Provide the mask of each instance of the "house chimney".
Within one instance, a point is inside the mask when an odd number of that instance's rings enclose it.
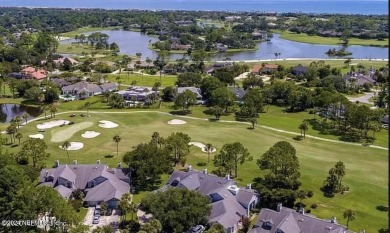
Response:
[[[204,168],[203,171],[204,174],[207,174],[207,168]]]
[[[251,183],[247,184],[246,188],[250,190],[251,188]]]
[[[77,165],[77,160],[73,160],[73,164]]]
[[[277,212],[281,212],[282,208],[282,203],[278,203],[277,206]]]
[[[55,166],[56,168],[60,166],[58,165],[60,165],[59,160],[55,160]]]
[[[96,162],[96,164],[100,164],[100,160],[99,158]]]
[[[226,180],[230,180],[230,174],[226,174],[226,178],[225,176]]]
[[[337,224],[337,220],[336,217],[332,217],[331,222],[332,223]]]
[[[192,170],[192,165],[188,165],[187,170],[188,171]]]
[[[118,162],[117,168],[121,169],[122,167],[122,166],[121,162]]]

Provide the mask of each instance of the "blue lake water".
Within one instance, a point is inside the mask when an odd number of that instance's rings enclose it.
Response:
[[[333,45],[323,45],[303,43],[281,39],[278,34],[274,34],[274,36],[270,42],[262,42],[258,43],[259,50],[233,53],[220,53],[212,54],[211,60],[221,60],[227,57],[231,58],[233,60],[247,60],[270,59],[275,58],[275,53],[281,53],[280,58],[321,58],[325,59],[330,58],[341,58],[339,57],[331,57],[325,54],[326,51],[333,48],[339,49],[341,46]],[[157,38],[141,34],[137,32],[118,30],[100,31],[109,35],[109,43],[115,42],[119,45],[121,54],[136,55],[134,54],[141,51],[143,59],[144,58],[148,57],[152,59],[157,58],[157,53],[148,48],[149,43],[152,43],[158,40]],[[358,59],[388,59],[388,48],[352,45],[347,47],[347,50],[353,53],[350,57]],[[183,54],[173,54],[171,57],[172,60],[183,57]],[[75,40],[67,40],[60,43],[70,43]]]
[[[388,14],[388,1],[384,0],[327,0],[329,1],[321,0],[252,0],[108,0],[69,0],[65,1],[53,0],[0,0],[0,6],[19,6],[42,7],[59,7],[82,8],[128,9],[136,9],[159,10],[163,9],[172,10],[208,10],[231,11],[249,11],[272,12],[294,12],[317,13],[336,13],[359,14]]]

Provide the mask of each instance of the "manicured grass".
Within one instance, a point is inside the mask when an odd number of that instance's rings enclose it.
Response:
[[[83,28],[79,28],[76,30],[64,33],[63,32],[60,36],[66,37],[70,37],[73,38],[77,35],[83,34],[89,32],[105,30],[113,30],[120,27],[81,27]]]
[[[364,228],[368,232],[375,232],[382,227],[386,227],[388,218],[387,213],[376,210],[377,205],[388,205],[388,177],[384,174],[388,174],[388,158],[387,151],[372,148],[325,142],[313,139],[308,139],[301,141],[294,141],[290,135],[263,129],[259,127],[254,130],[247,129],[247,124],[212,122],[202,120],[184,119],[188,124],[182,125],[170,125],[166,122],[179,116],[174,117],[156,113],[131,113],[111,114],[90,112],[91,117],[85,118],[78,116],[71,118],[67,114],[61,115],[57,114],[56,119],[72,120],[76,123],[87,121],[95,123],[94,125],[84,130],[93,130],[103,133],[96,138],[86,139],[81,137],[82,132],[76,132],[69,141],[84,142],[84,148],[78,151],[69,151],[71,160],[77,159],[79,163],[95,163],[97,159],[101,159],[102,163],[115,167],[125,152],[130,151],[132,147],[140,143],[149,141],[153,132],[158,131],[162,137],[166,137],[173,132],[179,131],[188,134],[195,142],[212,143],[217,149],[217,153],[225,143],[240,141],[249,151],[253,155],[254,160],[239,166],[237,183],[242,186],[252,182],[255,177],[262,176],[266,172],[259,170],[255,161],[275,143],[281,140],[289,141],[296,149],[300,164],[302,189],[314,191],[314,197],[303,201],[309,206],[314,202],[319,206],[311,213],[321,218],[330,218],[335,215],[341,224],[345,224],[342,214],[345,209],[350,208],[356,211],[356,220],[350,222],[350,228],[355,231]],[[350,187],[350,192],[343,195],[337,195],[333,198],[325,198],[320,190],[329,170],[339,160],[343,161],[346,167],[346,175],[343,182]],[[50,143],[52,129],[48,129],[44,134],[48,149],[51,156],[46,162],[47,166],[52,166],[55,159],[59,159],[61,163],[68,163],[66,152],[58,147],[61,143]],[[203,169],[196,164],[200,162],[207,162],[207,154],[196,147],[191,147],[187,162],[197,169]],[[46,120],[37,120],[21,128],[20,132],[25,136],[22,140],[26,139],[28,135],[37,133],[36,125]],[[98,127],[98,120],[110,120],[120,125],[113,129],[105,129]],[[112,139],[117,133],[122,139],[119,145],[119,156],[116,156],[116,144]],[[143,192],[134,198],[136,203],[146,194]],[[20,147],[6,147],[11,152],[17,151]],[[211,171],[215,168],[210,162],[206,167]],[[277,116],[279,123],[282,124],[281,116]],[[167,176],[161,179],[163,184]],[[260,123],[270,121],[263,119]]]
[[[280,33],[280,37],[283,39],[300,42],[307,43],[316,44],[337,45],[341,44],[340,43],[340,39],[339,38],[331,37],[312,36],[308,35],[305,33],[296,34],[289,31],[277,31],[274,33]],[[349,45],[360,45],[369,46],[388,47],[388,38],[383,41],[379,41],[375,39],[369,39],[349,38]]]
[[[90,46],[85,44],[59,44],[57,51],[58,53],[73,54],[80,55],[84,53],[89,54],[90,54],[93,52],[94,52],[98,55],[108,53],[106,54],[111,54],[111,51],[109,50],[97,50]]]
[[[116,77],[120,76],[121,77],[120,82],[121,80],[122,84],[129,85],[134,81],[136,81],[136,85],[138,86],[153,87],[154,83],[157,82],[161,82],[161,86],[161,87],[174,86],[176,81],[177,81],[177,76],[175,75],[162,75],[161,77],[161,81],[160,80],[160,76],[158,75],[139,74],[137,73],[129,73],[125,71],[121,75],[117,74],[112,74],[108,75],[108,80],[110,81],[117,82]]]

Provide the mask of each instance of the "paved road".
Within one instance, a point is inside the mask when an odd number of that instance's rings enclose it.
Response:
[[[364,96],[358,97],[348,97],[349,101],[354,102],[359,101],[359,103],[363,103],[373,105],[375,104],[373,102],[369,102],[369,99],[373,97],[374,97],[374,92],[368,92],[370,93],[366,93]]]

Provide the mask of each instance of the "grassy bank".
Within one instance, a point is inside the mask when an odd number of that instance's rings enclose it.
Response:
[[[331,37],[324,37],[313,35],[315,36],[308,35],[305,33],[296,34],[289,31],[274,31],[274,33],[278,33],[282,39],[284,39],[299,42],[315,44],[336,45],[340,45],[340,40],[339,38]],[[375,39],[365,39],[353,38],[349,38],[349,45],[356,45],[371,46],[384,47],[388,47],[388,38],[383,41],[379,41]]]
[[[184,119],[188,124],[182,125],[168,125],[168,121],[174,118],[179,118],[151,112],[147,113],[130,113],[132,110],[124,110],[122,114],[90,112],[91,117],[82,118],[78,112],[76,117],[70,118],[69,114],[57,115],[55,119],[62,119],[71,120],[76,123],[87,122],[92,122],[94,125],[82,131],[75,132],[70,141],[83,142],[85,147],[78,151],[69,151],[71,160],[77,159],[79,163],[95,163],[97,159],[101,159],[102,163],[116,166],[125,152],[130,150],[139,143],[149,141],[152,133],[157,130],[161,136],[166,137],[173,132],[180,131],[189,135],[193,141],[205,143],[212,143],[219,151],[224,144],[236,141],[240,141],[249,151],[253,155],[254,160],[238,167],[239,178],[238,182],[240,186],[253,182],[254,178],[265,174],[256,166],[256,160],[278,141],[283,140],[290,142],[296,149],[300,164],[302,189],[314,191],[314,198],[304,200],[307,206],[315,203],[319,206],[311,212],[321,218],[330,218],[335,215],[341,224],[345,224],[342,214],[345,209],[350,208],[356,211],[356,219],[350,223],[351,230],[357,231],[362,227],[368,232],[375,232],[379,229],[386,226],[388,217],[386,212],[382,212],[376,209],[377,206],[383,205],[387,206],[388,200],[387,194],[388,186],[388,179],[386,175],[388,171],[388,160],[387,151],[364,147],[360,147],[309,139],[298,142],[293,140],[290,135],[259,128],[248,130],[246,124],[213,122],[200,120]],[[343,182],[350,187],[350,192],[330,198],[324,197],[320,189],[329,169],[339,160],[343,161],[346,167],[346,175]],[[48,146],[48,152],[52,155],[46,162],[47,166],[52,166],[55,159],[59,159],[63,164],[68,162],[66,152],[59,148],[60,143],[51,142],[51,136],[53,132],[58,132],[71,126],[64,126],[46,130],[44,139]],[[196,147],[191,147],[187,162],[197,169],[203,169],[196,164],[200,162],[207,162],[207,154],[202,152]],[[37,133],[36,125],[46,120],[39,120],[21,128],[20,132],[25,136],[22,141],[29,135]],[[98,126],[99,120],[110,120],[120,125],[113,129],[103,129]],[[86,130],[92,130],[104,133],[93,139],[85,139],[80,136]],[[119,156],[116,155],[116,144],[112,139],[117,133],[122,139],[119,145]],[[6,148],[12,152],[18,150],[19,146]],[[141,192],[140,196],[136,195],[135,199],[139,200],[146,192]],[[206,165],[210,171],[214,169],[212,163]],[[167,180],[165,175],[162,180]]]
[[[66,37],[70,37],[73,38],[77,35],[78,35],[90,32],[97,31],[108,30],[121,29],[121,27],[115,27],[111,26],[113,27],[85,27],[79,28],[76,30],[60,34],[60,36]]]

